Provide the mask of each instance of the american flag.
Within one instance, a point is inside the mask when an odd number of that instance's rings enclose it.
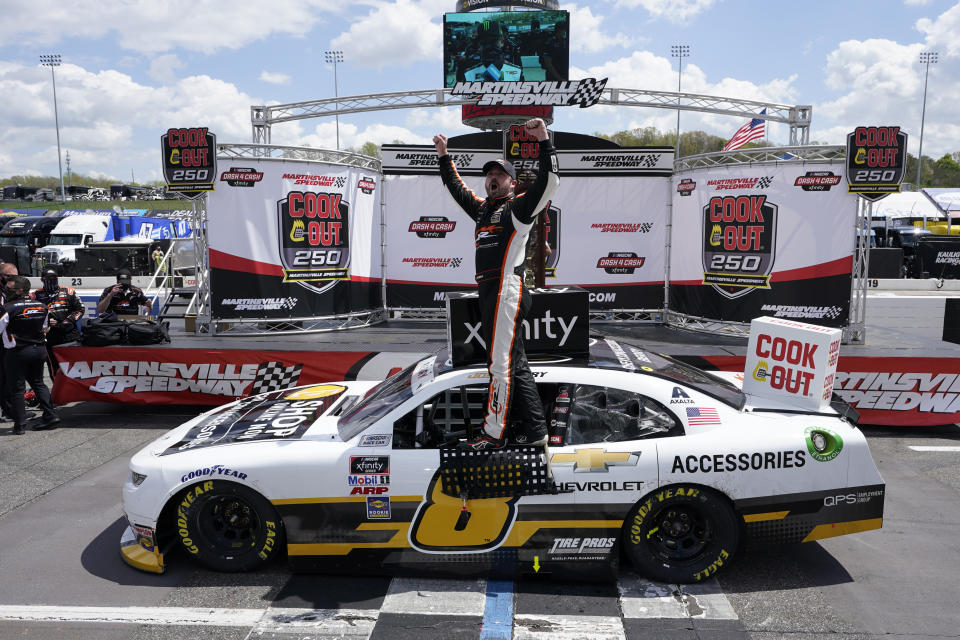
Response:
[[[686,412],[689,424],[693,426],[721,425],[719,414],[715,408],[707,408],[687,407]]]
[[[765,120],[760,118],[754,118],[737,130],[723,148],[722,151],[734,150],[739,149],[751,141],[764,138],[765,134]],[[767,109],[763,109],[759,115],[765,115]]]

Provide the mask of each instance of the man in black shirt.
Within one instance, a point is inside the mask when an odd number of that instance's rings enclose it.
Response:
[[[13,433],[19,435],[24,433],[26,417],[24,395],[26,381],[34,392],[43,412],[42,421],[34,430],[54,429],[60,421],[53,407],[48,389],[43,380],[43,366],[46,361],[45,336],[47,328],[47,309],[45,305],[29,297],[30,283],[26,277],[14,276],[8,288],[9,296],[0,313],[0,333],[5,351],[4,364],[6,385],[12,401]]]
[[[2,262],[0,265],[0,305],[4,305],[13,294],[7,287],[12,284],[12,278],[18,275],[18,268],[12,263]],[[0,347],[0,410],[4,419],[9,420],[13,420],[12,401],[7,391],[7,387],[5,383],[5,379],[3,363],[6,350]]]
[[[530,307],[529,295],[523,287],[523,277],[526,240],[539,213],[543,210],[559,183],[557,159],[543,119],[536,118],[525,122],[526,131],[539,142],[539,159],[536,179],[522,195],[515,195],[516,175],[513,166],[504,160],[491,160],[483,166],[487,198],[481,199],[463,183],[447,151],[447,138],[439,134],[433,138],[438,155],[442,181],[455,200],[475,222],[475,268],[478,285],[482,335],[487,347],[490,384],[483,433],[460,446],[475,451],[495,450],[505,445],[508,434],[517,444],[538,444],[546,441],[546,429],[542,406],[525,354],[520,326]],[[508,420],[522,427],[517,433],[506,434]]]
[[[100,297],[97,307],[98,314],[116,317],[118,315],[138,315],[140,306],[149,306],[150,302],[141,289],[132,285],[132,277],[129,269],[123,268],[117,272],[117,284],[105,288]]]
[[[72,288],[60,286],[58,282],[58,271],[53,267],[48,266],[42,270],[41,275],[42,287],[33,291],[30,297],[45,304],[49,313],[48,318],[49,330],[46,337],[46,347],[48,353],[51,379],[55,378],[58,366],[53,347],[59,345],[77,341],[81,338],[78,328],[78,323],[84,312],[83,304]]]

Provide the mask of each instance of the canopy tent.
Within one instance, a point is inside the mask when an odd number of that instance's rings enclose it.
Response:
[[[902,193],[893,193],[874,203],[872,216],[874,219],[883,218],[893,219],[897,218],[926,219],[944,219],[944,214],[927,196],[920,192],[904,192]]]

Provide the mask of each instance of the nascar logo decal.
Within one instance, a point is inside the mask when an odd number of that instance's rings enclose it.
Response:
[[[317,293],[322,293],[335,285],[337,280],[348,279],[350,258],[349,237],[349,205],[342,198],[342,193],[321,193],[294,191],[278,202],[279,248],[280,259],[284,274],[284,282],[294,282]]]
[[[704,277],[702,283],[710,285],[723,296],[732,299],[742,296],[757,288],[770,289],[769,278],[774,265],[778,206],[769,202],[766,195],[745,195],[741,196],[713,196],[703,210],[702,245],[702,261],[704,269]]]

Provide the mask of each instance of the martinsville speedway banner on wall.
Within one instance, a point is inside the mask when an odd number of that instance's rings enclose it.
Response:
[[[377,309],[381,306],[380,263],[380,174],[355,167],[312,161],[222,158],[216,191],[207,196],[207,222],[213,317],[218,319],[241,318],[309,318]]]
[[[545,236],[551,252],[546,261],[546,286],[576,285],[588,290],[592,309],[662,309],[665,268],[666,217],[673,154],[670,148],[620,148],[608,140],[554,131],[560,170],[560,184],[545,215]],[[446,292],[474,289],[474,223],[456,204],[440,181],[436,152],[432,146],[383,145],[383,156],[386,244],[387,306],[405,308],[443,307]],[[447,144],[456,167],[466,185],[484,198],[483,163],[503,156],[501,135],[495,132],[452,137]]]
[[[857,199],[841,187],[844,167],[842,161],[833,163],[762,165],[706,168],[682,172],[674,176],[669,305],[672,311],[708,319],[745,322],[762,315],[793,319],[836,327],[848,324]]]
[[[935,426],[960,422],[960,375],[957,370],[957,360],[950,358],[922,357],[918,358],[850,356],[839,355],[833,392],[860,413],[860,424],[885,425]],[[708,370],[714,369],[743,372],[745,358],[741,356],[710,356],[702,357],[678,355],[678,359]]]
[[[180,404],[219,405],[247,396],[300,385],[359,379],[379,380],[423,357],[422,353],[282,351],[185,349],[125,346],[121,347],[56,347],[56,353],[60,368],[54,384],[53,397],[56,404],[87,400],[143,404],[172,403]]]

